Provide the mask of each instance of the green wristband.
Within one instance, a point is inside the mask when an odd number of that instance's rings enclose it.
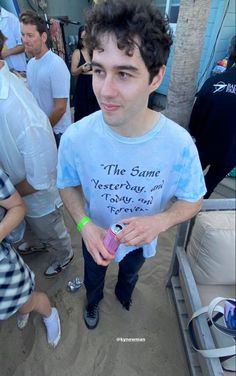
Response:
[[[81,231],[85,225],[86,224],[89,222],[91,222],[91,219],[88,217],[86,216],[85,215],[77,225],[76,227],[77,227],[78,232],[82,232]]]

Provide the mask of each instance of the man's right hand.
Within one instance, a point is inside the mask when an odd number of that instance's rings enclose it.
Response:
[[[81,235],[88,251],[90,253],[94,260],[98,265],[105,266],[109,265],[110,262],[114,259],[115,255],[111,255],[106,249],[103,244],[103,240],[105,236],[106,232],[103,228],[97,226],[91,222],[88,222],[83,228],[81,231]]]

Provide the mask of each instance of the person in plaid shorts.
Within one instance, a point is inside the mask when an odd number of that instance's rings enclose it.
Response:
[[[35,311],[42,314],[44,323],[47,331],[47,338],[48,342],[52,347],[56,347],[60,339],[61,333],[59,316],[56,308],[51,306],[49,299],[45,293],[34,291],[35,285],[34,279],[34,274],[24,262],[22,258],[17,254],[10,241],[14,241],[12,232],[22,221],[26,211],[24,202],[12,184],[8,177],[0,167],[0,320],[4,320],[9,318],[15,313],[17,313],[17,325],[19,329],[23,329],[27,324],[30,312]]]

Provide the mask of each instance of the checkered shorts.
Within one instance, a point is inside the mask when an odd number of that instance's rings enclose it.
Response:
[[[34,274],[24,262],[22,258],[15,252],[11,245],[3,241],[0,245],[0,252],[4,253],[4,258],[0,262],[0,320],[4,320],[8,318],[16,312],[22,305],[28,301],[34,289],[35,285],[34,278]]]

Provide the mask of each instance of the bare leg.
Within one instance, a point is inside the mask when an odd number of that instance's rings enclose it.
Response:
[[[18,313],[18,326],[21,330],[26,326],[30,312],[35,311],[39,313],[43,316],[43,321],[45,325],[47,332],[47,338],[48,342],[51,346],[56,347],[60,339],[61,334],[60,321],[58,313],[55,307],[52,308],[49,300],[46,294],[41,292],[33,292],[29,300],[19,309]]]
[[[33,293],[30,298],[19,310],[20,314],[26,314],[35,311],[41,314],[45,317],[49,317],[51,314],[52,310],[50,302],[46,294],[42,292],[33,292]]]

